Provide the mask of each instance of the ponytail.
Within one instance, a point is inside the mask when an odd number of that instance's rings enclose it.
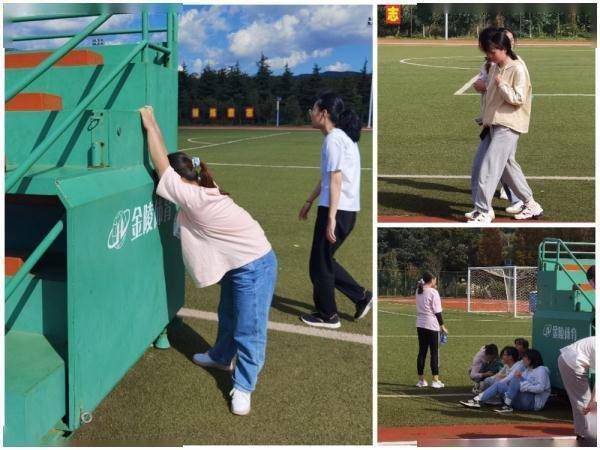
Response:
[[[207,165],[198,158],[197,157],[191,158],[184,152],[176,152],[168,154],[169,163],[178,175],[187,180],[196,182],[199,186],[207,188],[218,188],[221,195],[230,195],[229,193],[222,190],[215,183],[212,174]]]
[[[316,103],[321,110],[326,110],[329,114],[330,119],[334,125],[344,131],[353,142],[358,142],[360,139],[362,124],[360,117],[353,110],[346,108],[341,97],[331,91],[327,91],[319,95]]]
[[[417,292],[418,294],[422,294],[424,289],[424,285],[430,282],[435,278],[433,274],[428,271],[425,271],[422,275],[422,276],[417,282]]]

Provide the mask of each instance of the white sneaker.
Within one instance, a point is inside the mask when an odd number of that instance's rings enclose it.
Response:
[[[543,217],[543,210],[540,204],[532,200],[527,204],[525,205],[522,211],[518,214],[513,217],[517,220],[536,219]]]
[[[465,218],[469,219],[470,220],[474,218],[474,217],[480,212],[475,209],[473,210],[468,212],[464,214]],[[493,211],[489,213],[491,215],[492,219],[495,219],[495,215]]]
[[[516,201],[518,202],[513,203],[506,208],[505,211],[511,215],[515,215],[521,213],[524,208],[524,203],[520,200]]]
[[[230,393],[231,397],[231,412],[236,415],[245,415],[249,414],[251,407],[251,394],[237,389],[233,388]]]
[[[438,380],[439,381],[432,381],[431,386],[433,388],[439,389],[444,387],[445,386],[442,382]]]
[[[478,211],[476,215],[474,215],[469,221],[468,219],[468,223],[479,224],[489,224],[493,222],[494,218],[494,216],[490,214]]]
[[[416,383],[416,387],[422,388],[420,387],[427,387],[428,385],[427,381],[423,380],[419,380],[417,384]]]
[[[215,368],[220,370],[229,371],[233,371],[233,363],[226,365],[221,364],[215,361],[209,356],[208,352],[204,353],[198,353],[193,356],[193,362],[198,365],[204,367],[211,368]]]

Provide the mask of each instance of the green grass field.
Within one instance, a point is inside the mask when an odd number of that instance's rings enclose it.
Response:
[[[476,47],[379,46],[378,145],[378,175],[410,175],[461,176],[470,175],[471,165],[479,140],[479,128],[473,120],[479,113],[479,95],[452,95],[477,73],[483,57]],[[594,177],[595,96],[593,49],[570,47],[524,47],[516,49],[526,62],[531,76],[534,96],[530,132],[520,138],[516,157],[527,176]],[[469,179],[417,178],[404,178],[397,180],[380,179],[378,185],[378,215],[425,215],[459,219],[472,206]],[[593,221],[594,181],[530,180],[534,195],[544,207],[546,221]],[[496,217],[509,217],[503,212],[506,201],[496,201]],[[465,94],[474,94],[471,88]]]
[[[491,314],[476,314],[446,309],[444,313],[444,320],[449,330],[448,342],[440,348],[440,378],[445,384],[445,388],[441,390],[414,387],[417,381],[416,362],[418,347],[415,326],[415,306],[405,304],[396,304],[380,301],[378,311],[378,425],[385,427],[444,425],[464,425],[471,424],[475,427],[480,424],[567,420],[571,419],[570,407],[563,401],[551,398],[544,409],[539,412],[524,413],[520,412],[509,415],[498,415],[490,406],[479,410],[470,410],[457,403],[461,400],[471,398],[472,384],[467,374],[473,356],[483,344],[495,343],[500,349],[506,345],[511,345],[515,337],[531,338],[531,321],[527,319],[516,319],[507,315]],[[425,379],[431,380],[428,355],[425,371]],[[434,396],[438,394],[455,394],[456,396]],[[402,395],[410,397],[392,397],[395,395]],[[435,436],[423,436],[423,438],[435,438]]]
[[[158,442],[171,445],[196,444],[371,444],[372,437],[372,346],[269,330],[266,364],[253,397],[253,409],[249,417],[237,417],[230,414],[227,395],[232,386],[229,376],[221,372],[204,370],[191,363],[193,353],[206,351],[215,341],[217,322],[186,319],[181,327],[172,329],[170,333],[172,348],[165,351],[150,348],[94,413],[94,421],[78,430],[73,439],[74,444]],[[179,149],[216,144],[222,145],[187,150],[190,155],[201,157],[212,168],[217,183],[260,222],[273,246],[279,260],[279,276],[270,321],[301,325],[297,315],[312,310],[312,290],[308,272],[308,262],[315,214],[312,210],[309,222],[298,222],[298,211],[318,180],[322,135],[316,131],[236,130],[217,129],[197,130],[182,129],[179,133]],[[362,209],[355,230],[339,251],[337,258],[364,286],[372,286],[372,197],[371,170],[362,170]],[[185,307],[216,313],[220,289],[216,286],[200,290],[187,280]],[[370,315],[361,322],[353,322],[354,307],[348,299],[340,294],[336,297],[342,321],[341,331],[371,336],[372,322]],[[360,145],[363,168],[371,168],[372,141],[370,133],[364,133]],[[253,167],[249,165],[282,166],[289,167]]]

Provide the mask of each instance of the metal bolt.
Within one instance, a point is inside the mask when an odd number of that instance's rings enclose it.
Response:
[[[81,422],[85,424],[88,424],[92,422],[93,418],[93,416],[91,412],[82,412],[81,415]]]

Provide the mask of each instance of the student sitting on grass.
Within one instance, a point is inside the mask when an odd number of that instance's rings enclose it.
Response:
[[[482,404],[499,395],[503,398],[504,406],[493,411],[500,413],[511,413],[514,409],[524,411],[539,411],[544,407],[550,395],[551,388],[548,368],[544,366],[541,355],[537,350],[531,349],[526,352],[522,359],[525,370],[514,370],[513,375],[499,382],[494,384],[471,400],[458,402],[466,407],[471,408],[480,408]]]
[[[527,350],[529,350],[529,341],[524,338],[516,338],[514,341],[514,345],[518,352],[519,356],[519,361],[524,356]]]
[[[483,380],[480,384],[480,391],[482,392],[494,384],[507,378],[508,377],[513,375],[515,370],[523,371],[525,368],[523,364],[519,359],[519,355],[517,350],[515,347],[505,346],[500,353],[503,364],[504,364],[502,368],[498,373]]]
[[[473,360],[477,362],[482,361],[478,368],[472,366],[470,372],[471,380],[475,382],[473,392],[477,394],[482,390],[482,384],[486,379],[495,375],[502,369],[503,365],[499,357],[497,344],[488,344],[481,349]]]

